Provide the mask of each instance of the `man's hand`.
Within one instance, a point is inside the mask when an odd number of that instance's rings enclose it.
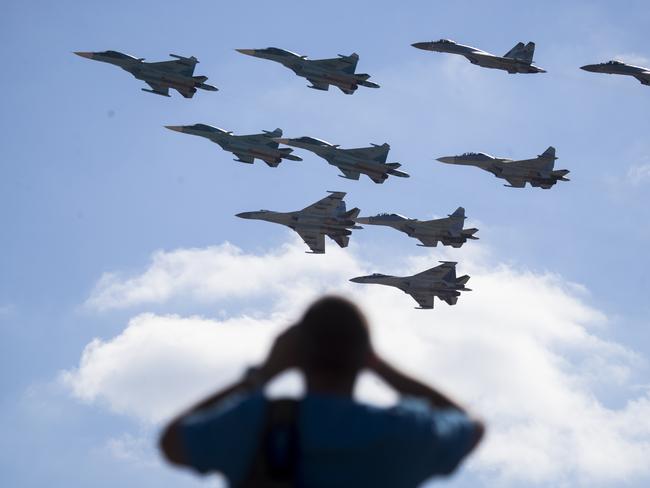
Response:
[[[297,367],[300,367],[300,332],[298,326],[294,325],[286,330],[277,337],[265,361],[260,367],[259,373],[263,382],[267,382],[285,370]]]

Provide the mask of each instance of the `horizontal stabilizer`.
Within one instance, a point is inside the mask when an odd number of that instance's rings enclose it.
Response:
[[[396,169],[402,166],[401,165],[401,164],[396,162],[394,163],[386,163],[386,166],[392,169]]]
[[[352,220],[356,219],[358,216],[360,212],[360,209],[355,207],[349,211],[343,214],[344,217],[349,219]]]
[[[199,75],[197,76],[193,76],[193,78],[194,80],[199,82],[202,83],[208,80],[208,77],[203,75]]]
[[[443,296],[439,298],[442,298],[447,304],[451,305],[455,305],[457,303],[458,297],[456,296]]]
[[[457,278],[457,280],[456,280],[458,285],[464,285],[469,281],[470,277],[469,275],[464,275],[462,276]]]
[[[463,229],[462,234],[466,239],[470,239],[477,240],[480,238],[474,236],[474,234],[479,231],[478,230],[477,228],[471,228],[467,229]]]

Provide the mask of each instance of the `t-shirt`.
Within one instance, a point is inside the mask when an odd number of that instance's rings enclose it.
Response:
[[[432,476],[451,473],[470,449],[476,434],[476,425],[463,413],[454,409],[434,409],[421,402],[405,402],[394,407],[385,408],[359,403],[350,398],[332,395],[309,394],[300,401],[297,420],[299,453],[299,486],[311,488],[338,488],[371,486],[375,488],[388,487],[392,488],[415,487]],[[265,424],[268,401],[260,390],[253,394],[231,396],[213,408],[187,417],[180,425],[181,438],[190,465],[202,473],[218,471],[225,475],[233,487],[245,480],[257,451]]]

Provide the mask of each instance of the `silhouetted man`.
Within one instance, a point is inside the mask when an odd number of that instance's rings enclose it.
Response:
[[[172,421],[161,436],[161,448],[170,463],[191,467],[201,473],[222,472],[234,487],[304,487],[308,488],[383,487],[414,487],[433,476],[450,474],[481,439],[484,429],[482,422],[470,417],[464,409],[438,391],[400,372],[376,355],[372,348],[365,318],[355,305],[339,297],[325,297],[312,305],[299,323],[278,336],[265,362],[259,367],[250,369],[240,381],[212,395]],[[390,408],[382,408],[355,402],[352,397],[358,374],[364,368],[375,373],[404,398],[413,399]],[[307,392],[302,400],[266,400],[263,387],[278,374],[297,367],[304,373]]]

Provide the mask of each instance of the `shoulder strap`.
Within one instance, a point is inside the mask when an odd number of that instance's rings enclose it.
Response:
[[[253,460],[248,478],[240,487],[244,488],[291,488],[296,486],[296,479],[298,463],[298,431],[297,424],[299,401],[292,399],[279,399],[268,402],[265,424],[262,432],[258,449]]]

